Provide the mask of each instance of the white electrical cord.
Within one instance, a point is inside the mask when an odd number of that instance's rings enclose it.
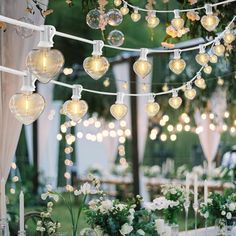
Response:
[[[38,26],[20,21],[7,17],[0,15],[0,21],[14,25],[38,31],[43,31],[45,27],[41,26]],[[56,30],[55,35],[66,38],[86,43],[94,45],[95,41],[76,36],[69,34],[57,31]],[[139,52],[142,50],[140,49],[130,48],[118,47],[105,44],[104,43],[104,47],[125,51]],[[158,49],[148,49],[149,54],[150,53],[172,53],[177,49],[170,49],[166,50]],[[179,49],[181,53],[182,52],[190,51],[200,49],[200,45],[192,47],[189,48]],[[200,44],[205,47],[206,47],[214,44],[219,37],[219,36],[214,39],[204,44]],[[233,22],[235,20],[236,16],[234,16],[232,20],[228,25],[226,29],[230,27],[230,26]],[[222,32],[223,34],[226,30]]]
[[[184,9],[167,10],[154,10],[156,9],[151,10],[143,8],[136,6],[133,5],[124,0],[122,0],[123,4],[130,7],[131,8],[132,8],[139,11],[146,12],[164,13],[173,13],[177,10],[179,12],[185,12],[201,10],[205,9],[205,6],[197,7],[198,8]],[[225,4],[230,3],[236,1],[236,0],[225,0],[227,1],[218,2],[220,3],[208,4],[211,5],[213,7],[214,7]]]

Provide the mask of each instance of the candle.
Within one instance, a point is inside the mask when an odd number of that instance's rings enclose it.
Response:
[[[165,231],[165,236],[171,236],[171,227],[169,225],[165,225],[165,229],[164,233]]]
[[[20,232],[23,232],[24,230],[24,195],[22,191],[20,192],[19,203],[20,219]]]
[[[207,204],[208,194],[208,182],[206,179],[204,182],[204,203]]]
[[[194,203],[195,205],[198,204],[198,176],[196,175],[194,175]]]
[[[189,196],[190,182],[190,176],[188,172],[186,175],[186,201],[189,202]]]
[[[161,234],[165,231],[165,227],[164,220],[162,219],[157,219],[156,221],[155,219],[155,224],[157,232],[161,235],[163,235]]]
[[[1,219],[6,219],[6,203],[5,188],[5,180],[3,177],[1,180],[0,192],[1,194],[1,216],[0,214]]]

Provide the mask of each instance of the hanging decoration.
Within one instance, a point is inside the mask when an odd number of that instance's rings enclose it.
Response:
[[[200,45],[199,54],[197,54],[195,58],[198,64],[202,66],[206,65],[209,61],[210,59],[210,57],[208,53],[206,53],[205,48],[203,45]]]
[[[149,98],[148,99],[148,103],[146,105],[145,109],[148,116],[148,117],[152,117],[156,116],[160,109],[160,105],[156,102],[155,103],[155,99],[153,95],[154,94],[150,94]]]
[[[197,76],[197,78],[194,82],[194,83],[197,87],[201,89],[205,89],[206,87],[206,83],[204,79],[202,78],[201,73],[198,73]]]
[[[137,9],[134,9],[133,13],[131,14],[131,18],[133,22],[138,22],[141,18],[141,13],[140,15]]]
[[[213,53],[217,56],[219,57],[224,55],[225,49],[224,45],[219,42],[221,41],[217,40],[214,47],[213,48]]]
[[[124,35],[121,31],[117,30],[114,30],[110,32],[108,36],[107,40],[110,45],[119,47],[119,46],[123,45],[124,41],[125,37],[124,39]]]
[[[111,115],[116,119],[119,120],[123,119],[125,115],[126,115],[128,111],[128,107],[123,103],[124,97],[124,93],[118,93],[117,95],[117,99],[115,104],[113,104],[110,108]]]
[[[193,88],[192,87],[191,83],[187,83],[186,88],[184,92],[185,97],[191,100],[193,100],[195,98],[196,94],[196,90]]]
[[[181,106],[182,102],[182,100],[178,95],[177,91],[175,90],[173,90],[172,96],[173,97],[169,98],[169,104],[172,108],[177,109]]]
[[[181,59],[180,55],[180,51],[179,49],[175,49],[174,51],[174,55],[173,59],[169,62],[169,67],[171,71],[178,75],[182,73],[184,70],[186,66],[185,60]]]

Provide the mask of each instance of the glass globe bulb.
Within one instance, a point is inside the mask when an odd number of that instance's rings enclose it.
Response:
[[[214,64],[218,62],[218,57],[214,54],[212,55],[211,55],[209,60],[211,64],[212,63]]]
[[[214,49],[212,49],[214,54],[218,56],[223,56],[225,51],[225,49],[224,45],[220,44],[216,44],[213,48]]]
[[[200,77],[198,77],[194,82],[194,83],[197,87],[201,89],[205,89],[206,88],[206,84],[204,79]]]
[[[217,16],[210,14],[208,15],[206,15],[201,18],[201,23],[204,28],[208,31],[210,32],[215,30],[219,23],[219,18]]]
[[[210,56],[206,53],[201,53],[197,54],[195,58],[198,64],[202,66],[203,66],[209,62],[210,58]]]
[[[184,20],[182,18],[178,17],[179,18],[175,18],[171,20],[171,24],[177,31],[182,29],[184,26]]]
[[[138,60],[134,63],[133,68],[135,73],[142,78],[144,78],[151,72],[152,68],[152,64],[147,60],[140,59]]]
[[[121,46],[124,42],[125,38],[123,33],[121,31],[117,30],[114,30],[110,32],[107,39],[109,44],[113,46],[117,46],[117,47]]]
[[[39,81],[43,83],[47,83],[51,80],[59,73],[61,69],[64,64],[64,58],[61,52],[55,49],[50,50],[49,48],[41,48],[36,50],[32,50],[28,55],[26,61],[26,65],[29,70],[30,71],[37,77]]]
[[[139,14],[137,10],[133,10],[135,11],[131,14],[131,20],[132,18],[133,22],[138,22],[141,18],[141,14]]]
[[[182,73],[184,70],[186,66],[186,62],[182,59],[172,59],[169,63],[169,67],[171,71],[178,75]]]
[[[123,16],[119,10],[117,9],[113,9],[109,10],[107,14],[108,20],[108,24],[112,26],[117,26],[121,24],[123,20]]]
[[[127,15],[129,12],[129,8],[126,6],[122,6],[124,7],[121,7],[120,11],[122,15]]]
[[[74,99],[66,101],[63,105],[63,108],[65,115],[69,117],[72,121],[77,122],[86,114],[88,110],[88,106],[86,102],[83,100],[75,99]]]
[[[9,103],[9,107],[11,111],[14,115],[17,120],[26,125],[28,125],[34,122],[40,115],[43,111],[45,107],[45,101],[43,97],[40,94],[36,93],[27,92],[25,93],[19,93],[12,96]]]
[[[182,100],[179,96],[178,98],[178,95],[177,95],[173,96],[173,97],[169,99],[169,104],[172,108],[177,109],[181,106],[182,102]]]
[[[93,9],[89,11],[86,17],[86,22],[89,27],[93,29],[99,29],[101,25],[101,22],[107,22],[107,15],[105,14],[101,14],[101,11],[97,9]]]
[[[160,108],[160,107],[158,103],[149,101],[146,105],[145,109],[148,116],[149,117],[153,117],[159,112]]]
[[[230,44],[235,40],[235,35],[231,32],[229,31],[225,33],[223,38],[225,43]]]
[[[211,74],[212,71],[212,67],[208,65],[206,65],[203,70],[206,74]]]
[[[108,70],[110,65],[107,59],[106,58],[99,55],[93,55],[92,57],[88,57],[84,60],[83,65],[84,69],[93,79],[97,80],[101,78]]]
[[[186,98],[187,98],[191,100],[193,100],[195,98],[196,94],[196,90],[192,88],[187,88],[184,93]]]
[[[150,15],[152,16],[148,16],[147,19],[148,27],[150,28],[154,28],[159,25],[160,21],[159,18],[158,18],[154,15]]]
[[[114,0],[114,5],[118,7],[119,6],[123,3],[122,2],[121,0]]]
[[[125,117],[125,116],[127,113],[128,109],[126,105],[122,103],[115,103],[117,104],[113,104],[110,108],[110,111],[112,115],[116,120],[120,120]]]

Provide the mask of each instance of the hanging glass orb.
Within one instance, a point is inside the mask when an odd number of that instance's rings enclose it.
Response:
[[[138,22],[141,18],[141,14],[139,14],[137,9],[134,9],[134,11],[131,15],[131,18],[133,22]]]
[[[195,58],[198,64],[202,66],[203,66],[209,62],[210,58],[210,56],[206,53],[201,53],[197,54]]]
[[[203,70],[206,74],[211,74],[212,71],[212,67],[208,65],[206,65]]]
[[[60,71],[64,64],[64,58],[61,52],[55,49],[45,48],[41,48],[36,50],[32,50],[28,55],[26,61],[26,65],[29,70],[30,71],[37,77],[39,81],[43,83],[47,83],[57,75]]]
[[[31,29],[30,29],[23,27],[17,26],[16,29],[16,33],[23,38],[28,38],[32,36],[34,31]],[[34,24],[34,21],[28,17],[26,16],[23,17],[17,20],[19,20],[19,21],[31,24]]]
[[[122,2],[121,0],[114,0],[114,5],[118,7],[119,6],[123,3]]]
[[[149,74],[151,73],[152,68],[152,64],[147,60],[140,59],[138,60],[134,63],[133,68],[135,73],[142,78],[144,78]]]
[[[181,106],[182,102],[182,100],[179,96],[178,98],[178,94],[176,93],[172,94],[174,95],[169,99],[169,104],[172,108],[177,109]]]
[[[126,105],[122,103],[115,103],[117,104],[113,104],[110,108],[110,111],[112,115],[116,120],[120,120],[125,117],[125,116],[127,113],[128,109]]]
[[[178,75],[182,73],[184,70],[186,66],[186,62],[182,59],[172,59],[169,63],[169,67],[171,71]]]
[[[63,108],[65,115],[69,117],[72,121],[77,122],[86,114],[88,110],[88,106],[86,102],[83,100],[75,99],[74,99],[66,101],[63,105]]]
[[[223,45],[218,42],[219,43],[216,43],[212,50],[213,50],[213,53],[217,56],[223,56],[225,51],[225,49],[224,45]]]
[[[89,11],[86,17],[86,22],[89,27],[93,29],[99,29],[101,25],[101,20],[106,20],[108,19],[103,19],[101,18],[106,18],[106,14],[104,14],[102,15],[100,11],[98,9],[94,9]]]
[[[28,92],[24,93],[19,93],[12,96],[9,103],[9,107],[11,111],[14,115],[17,120],[22,123],[26,125],[28,125],[34,122],[40,115],[43,111],[45,107],[45,101],[43,97],[39,94],[37,93],[33,93]]]
[[[127,5],[123,5],[125,6],[121,7],[120,11],[123,16],[128,14],[129,13],[129,9]]]
[[[213,53],[210,57],[209,61],[211,61],[209,62],[214,64],[218,62],[218,57],[214,54]]]
[[[223,38],[225,43],[230,44],[235,40],[235,35],[230,31],[226,31]]]
[[[121,24],[123,20],[123,16],[119,10],[117,9],[113,9],[109,10],[107,14],[108,20],[108,24],[112,26],[117,26]]]
[[[159,112],[160,108],[159,104],[158,103],[153,101],[149,101],[146,105],[145,110],[148,116],[149,117],[153,117]]]
[[[114,30],[110,32],[107,39],[109,44],[113,46],[118,46],[118,47],[122,45],[124,43],[125,37],[124,39],[124,35],[121,31],[117,30]]]

